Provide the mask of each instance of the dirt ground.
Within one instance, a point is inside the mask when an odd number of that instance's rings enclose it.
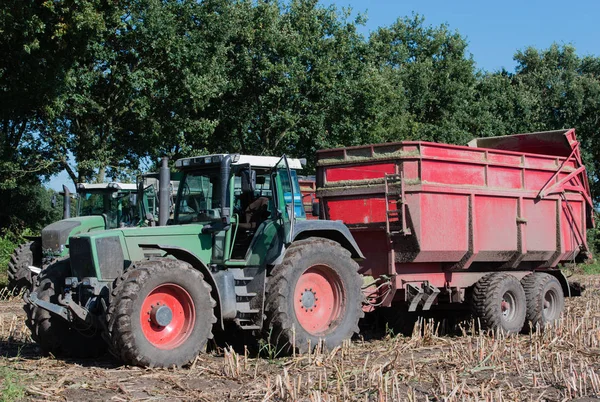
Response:
[[[98,360],[65,360],[43,355],[30,338],[25,324],[21,300],[0,301],[0,401],[17,400],[108,400],[112,401],[149,400],[214,401],[232,400],[243,401],[276,401],[287,400],[310,401],[429,401],[557,401],[570,400],[591,401],[600,396],[600,277],[586,277],[582,279],[587,288],[582,297],[567,300],[565,312],[560,324],[541,333],[508,337],[474,333],[467,323],[461,334],[440,336],[440,322],[426,322],[418,325],[411,337],[396,336],[390,331],[380,331],[379,337],[368,341],[360,338],[331,351],[282,358],[275,356],[276,351],[263,346],[260,358],[242,349],[217,348],[210,353],[199,356],[191,366],[183,369],[147,369],[123,366],[108,356]]]

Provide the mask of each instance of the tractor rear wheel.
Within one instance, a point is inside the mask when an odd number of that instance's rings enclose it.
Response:
[[[293,347],[303,354],[309,350],[309,346],[314,347],[321,339],[327,348],[334,348],[359,331],[358,322],[364,314],[362,308],[363,295],[361,290],[362,280],[358,272],[358,264],[351,259],[351,254],[337,243],[323,238],[311,238],[293,243],[287,251],[282,263],[273,269],[267,283],[266,310],[269,341],[280,350],[291,351]]]
[[[557,278],[549,274],[540,272],[534,272],[524,277],[521,282],[525,292],[527,303],[527,308],[525,330],[534,329],[537,327],[542,328],[547,324],[550,324],[559,319],[565,304],[564,293],[561,285]]]
[[[203,275],[189,264],[175,259],[160,258],[137,263],[125,273],[114,290],[108,313],[108,328],[114,354],[127,364],[156,367],[180,367],[192,361],[205,347],[208,339],[212,338],[212,327],[216,320],[214,310],[216,303],[211,296],[211,286],[203,280]]]
[[[510,334],[520,332],[525,322],[526,310],[526,299],[524,290],[517,278],[507,273],[495,273],[484,276],[474,286],[472,297],[472,310],[475,317],[479,322],[481,329],[486,330],[500,331]]]
[[[42,263],[42,251],[40,241],[31,241],[18,246],[11,255],[8,265],[8,287],[15,292],[19,292],[23,288],[30,290],[35,283],[35,276],[28,267],[31,266],[41,267]]]
[[[37,342],[43,351],[61,357],[87,358],[101,356],[106,350],[106,344],[101,338],[99,330],[86,328],[78,328],[61,317],[55,315],[44,309],[26,304],[24,308],[27,315],[26,323],[32,334],[32,339]],[[33,289],[39,299],[51,303],[58,304],[58,297],[65,278],[70,275],[69,259],[62,259],[44,269],[37,278],[36,285]]]

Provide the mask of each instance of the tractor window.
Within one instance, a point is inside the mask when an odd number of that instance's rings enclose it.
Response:
[[[292,181],[294,188],[294,213],[296,218],[306,218],[305,210],[304,208],[302,196],[297,176],[297,172],[295,170],[291,170]]]
[[[179,224],[197,222],[205,222],[220,219],[221,196],[220,183],[220,172],[217,168],[216,170],[210,170],[188,173],[180,184],[178,200],[174,221]]]
[[[84,216],[101,215],[106,213],[110,211],[110,192],[88,192],[86,193],[80,193],[78,200],[78,216]]]

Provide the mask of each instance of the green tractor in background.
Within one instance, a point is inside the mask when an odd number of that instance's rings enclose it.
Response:
[[[157,199],[157,189],[155,184],[145,184],[146,179],[153,179],[154,174],[143,175],[139,185],[115,182],[96,184],[87,184],[81,183],[77,185],[75,197],[76,201],[75,217],[71,217],[71,194],[67,187],[63,185],[63,219],[46,226],[41,232],[41,236],[26,237],[30,241],[17,247],[12,254],[8,264],[8,270],[9,288],[16,292],[24,288],[30,289],[35,282],[35,278],[43,268],[55,260],[68,256],[68,250],[69,238],[74,235],[93,231],[125,227],[149,225],[153,223],[158,210]]]
[[[305,352],[322,341],[328,349],[339,345],[358,331],[358,321],[363,316],[361,282],[356,260],[364,257],[346,226],[341,221],[307,220],[296,172],[302,167],[299,159],[224,154],[181,159],[175,163],[182,173],[172,218],[160,208],[158,220],[166,226],[123,228],[78,234],[70,238],[68,258],[56,262],[41,272],[31,293],[25,296],[29,327],[33,338],[44,350],[55,355],[81,357],[97,355],[108,349],[126,364],[164,367],[181,366],[193,360],[215,334],[223,334],[226,326],[256,336],[268,335],[278,348]],[[169,182],[169,169],[163,162],[159,186]]]

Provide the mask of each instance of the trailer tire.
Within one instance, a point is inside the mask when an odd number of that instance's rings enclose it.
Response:
[[[36,275],[32,273],[29,267],[30,265],[38,267],[42,267],[42,251],[40,241],[32,241],[20,245],[14,250],[9,260],[7,273],[8,275],[8,288],[17,293],[22,289],[31,289],[36,282]]]
[[[92,329],[77,328],[66,320],[39,307],[25,304],[24,309],[27,315],[26,323],[31,332],[33,340],[37,342],[43,351],[58,357],[88,358],[101,356],[106,350],[106,345],[102,340],[98,330]],[[69,259],[64,259],[56,262],[42,271],[38,277],[33,291],[37,293],[37,297],[41,300],[57,304],[61,284],[70,273]]]
[[[474,286],[472,294],[472,311],[482,330],[486,330],[499,331],[510,334],[517,333],[521,331],[525,322],[526,312],[526,298],[524,290],[517,278],[507,273],[492,273],[481,278]]]
[[[322,338],[325,348],[332,349],[359,332],[358,322],[364,315],[362,308],[362,279],[358,272],[358,264],[351,258],[351,254],[338,243],[327,239],[314,237],[308,239],[296,241],[289,247],[282,262],[273,269],[267,281],[265,310],[267,319],[265,327],[269,343],[275,345],[278,351],[291,352],[294,347],[301,353],[305,353],[318,344]]]
[[[180,260],[165,258],[159,258],[136,263],[124,273],[122,280],[117,281],[117,286],[107,314],[109,335],[113,353],[127,364],[154,367],[180,367],[193,361],[212,337],[212,327],[216,320],[214,309],[217,303],[211,296],[211,287],[204,279],[203,275],[189,264]]]
[[[537,327],[541,329],[547,324],[551,324],[559,319],[565,304],[564,293],[561,285],[557,278],[549,274],[541,272],[534,272],[524,277],[521,282],[525,292],[527,303],[527,309],[524,331],[528,331]]]

